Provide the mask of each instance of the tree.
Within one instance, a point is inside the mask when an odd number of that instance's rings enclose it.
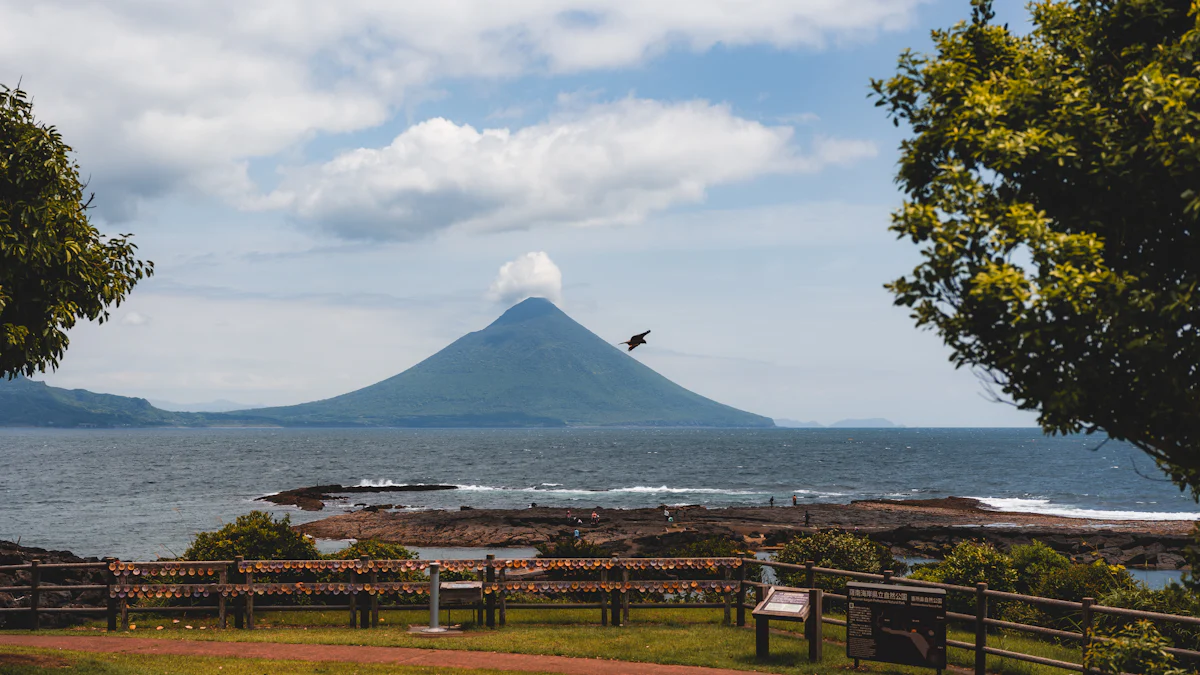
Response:
[[[105,238],[90,223],[86,213],[92,198],[85,203],[77,165],[67,157],[70,150],[54,127],[36,123],[26,92],[0,85],[0,373],[9,378],[56,368],[69,342],[66,333],[81,318],[103,322],[109,318],[107,307],[118,305],[138,281],[153,274],[153,263],[136,260],[129,234]]]
[[[313,541],[292,528],[289,515],[285,514],[281,520],[275,520],[269,513],[262,511],[252,511],[236,518],[235,522],[227,524],[217,531],[198,533],[192,543],[183,555],[183,560],[230,560],[239,555],[248,560],[314,560],[320,557]]]
[[[934,328],[951,349],[955,367],[972,366],[1018,408],[1039,411],[1038,422],[1047,433],[1101,432],[1146,451],[1176,484],[1200,501],[1200,244],[1200,83],[1195,66],[1200,43],[1200,7],[1192,0],[1041,0],[1031,4],[1033,32],[1022,37],[994,24],[990,0],[973,0],[972,20],[933,33],[935,54],[902,53],[897,74],[887,81],[872,81],[873,97],[895,123],[907,122],[914,134],[903,142],[897,181],[907,196],[890,229],[920,245],[923,261],[910,275],[888,284],[897,305],[912,307],[917,326]]]

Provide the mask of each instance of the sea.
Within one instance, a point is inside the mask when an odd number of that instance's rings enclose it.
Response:
[[[1198,504],[1165,479],[1149,458],[1130,445],[1096,436],[1047,437],[1036,429],[530,429],[444,430],[414,429],[0,429],[0,539],[81,555],[141,560],[180,555],[197,532],[213,530],[254,509],[289,515],[297,524],[370,504],[398,504],[407,509],[524,508],[532,504],[580,509],[699,504],[712,508],[789,503],[794,493],[805,503],[846,503],[859,499],[925,499],[952,496],[974,497],[1000,510],[1122,520],[1200,520]],[[316,513],[274,505],[256,498],[289,489],[322,484],[363,485],[444,484],[457,490],[352,494]]]

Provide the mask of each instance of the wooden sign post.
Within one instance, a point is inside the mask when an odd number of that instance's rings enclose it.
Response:
[[[767,589],[764,599],[752,610],[756,631],[756,658],[763,660],[769,657],[769,623],[771,619],[806,623],[805,635],[809,644],[809,661],[816,663],[822,660],[822,590],[814,588],[809,589],[773,586]]]

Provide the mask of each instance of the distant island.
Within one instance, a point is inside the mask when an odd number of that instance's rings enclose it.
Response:
[[[866,418],[864,419],[848,419],[840,420],[828,426],[828,428],[906,428],[902,425],[898,425],[884,418]],[[816,421],[805,422],[783,418],[775,418],[774,422],[777,427],[786,428],[827,428]]]
[[[175,412],[159,409],[144,399],[57,388],[23,378],[0,382],[0,425],[49,427],[238,426],[331,427],[673,427],[774,427],[771,419],[721,404],[677,385],[571,319],[549,300],[531,297],[511,308],[483,330],[469,333],[406,371],[370,386],[329,399],[291,406],[220,412]]]

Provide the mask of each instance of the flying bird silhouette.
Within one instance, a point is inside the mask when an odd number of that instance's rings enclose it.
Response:
[[[651,332],[649,329],[648,331],[632,336],[629,341],[618,343],[625,345],[625,344],[629,345],[628,351],[631,351],[638,346],[642,344],[646,344],[645,336]]]

